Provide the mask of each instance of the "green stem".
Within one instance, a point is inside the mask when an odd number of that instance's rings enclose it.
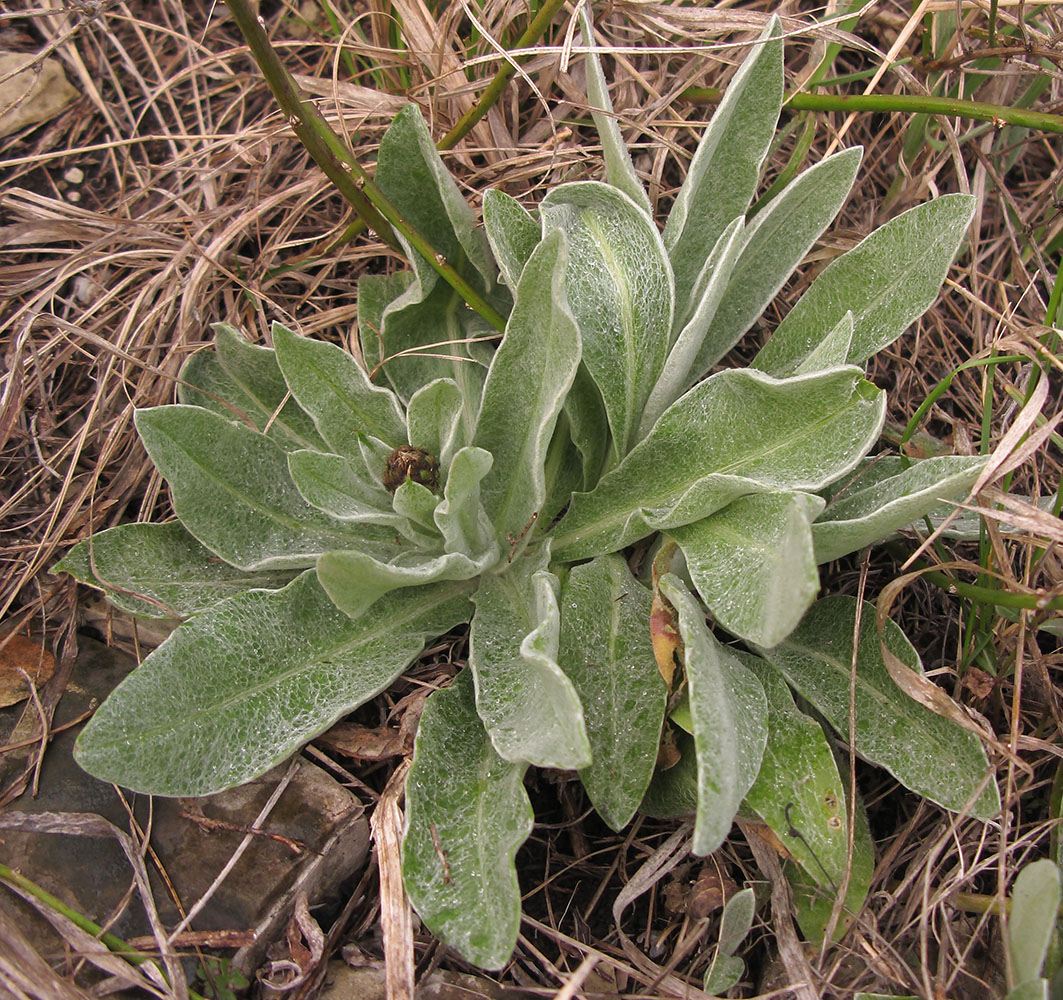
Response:
[[[1054,133],[1063,133],[1063,116],[1054,114],[955,98],[912,95],[833,95],[798,92],[787,96],[783,105],[793,110],[859,112],[894,112],[912,114],[923,113],[963,117],[990,122],[1019,126]],[[682,96],[695,103],[718,103],[722,97],[722,90],[694,87],[683,91]]]
[[[516,71],[518,62],[522,57],[512,57],[504,62],[473,107],[468,110],[447,134],[437,144],[437,149],[446,150],[453,148],[487,113],[497,102],[506,86]],[[516,43],[515,49],[527,49],[537,43],[550,25],[565,0],[547,0],[540,9]]]
[[[100,926],[69,906],[37,884],[4,864],[0,862],[0,881],[17,887],[55,912],[65,917],[82,930],[101,941],[111,952],[119,956],[134,967],[151,962],[159,966],[155,958],[137,950],[117,936],[105,931]],[[202,996],[190,989],[187,994],[194,1000],[205,1000]]]
[[[230,10],[277,102],[299,140],[348,202],[376,235],[392,248],[401,252],[401,245],[395,236],[395,230],[454,288],[467,304],[499,331],[504,330],[505,320],[401,214],[385,195],[312,103],[303,98],[290,74],[280,61],[248,0],[227,0]]]
[[[976,603],[994,606],[1041,611],[1056,611],[1063,610],[1063,596],[1048,598],[1034,594],[1011,593],[996,589],[961,582],[944,573],[936,571],[922,573],[922,578],[928,580],[942,589]],[[924,569],[927,564],[916,561],[912,566],[913,570]]]

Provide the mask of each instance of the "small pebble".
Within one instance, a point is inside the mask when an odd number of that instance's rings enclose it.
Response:
[[[67,183],[74,184],[79,184],[83,182],[85,178],[84,171],[77,167],[69,167],[63,174],[63,178]]]
[[[75,203],[79,202],[81,199],[81,193],[75,190],[66,192],[66,197],[70,202]]]

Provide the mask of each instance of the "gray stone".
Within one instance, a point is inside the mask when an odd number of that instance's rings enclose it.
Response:
[[[344,880],[363,867],[368,851],[368,825],[359,801],[322,769],[303,759],[296,762],[291,780],[262,826],[266,835],[257,835],[201,914],[192,923],[191,930],[254,930],[255,940],[238,951],[233,964],[248,974],[260,964],[266,947],[288,920],[296,894],[305,892],[312,906],[331,900]],[[123,910],[133,873],[116,839],[0,829],[0,859],[87,916],[126,940],[150,934],[145,912],[134,890]],[[153,799],[150,842],[186,911],[192,907],[226,864],[289,766],[285,765],[245,786],[200,799]],[[76,729],[57,734],[46,752],[37,799],[26,793],[7,808],[7,813],[95,813],[124,831],[130,830],[129,815],[116,789],[85,774],[71,758]],[[80,639],[81,650],[71,682],[57,712],[56,728],[84,713],[93,699],[100,701],[135,664],[129,656],[91,640]],[[45,921],[11,893],[0,887],[0,906],[16,918],[23,932],[43,955],[62,954],[61,942]],[[146,860],[155,900],[165,927],[174,928],[181,918],[150,854]],[[0,787],[4,787],[26,764],[12,753],[0,759]],[[0,711],[0,744],[9,742],[20,707]],[[127,794],[126,799],[142,828],[149,820],[149,798]]]

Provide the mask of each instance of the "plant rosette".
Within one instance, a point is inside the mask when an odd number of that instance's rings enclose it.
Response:
[[[948,455],[915,462],[868,459],[883,426],[886,394],[865,378],[863,366],[931,305],[974,214],[973,198],[948,194],[897,216],[824,268],[749,366],[709,373],[753,325],[845,202],[862,157],[859,147],[841,151],[803,172],[754,215],[748,213],[781,109],[784,47],[774,19],[737,74],[705,133],[661,232],[617,127],[596,55],[588,56],[588,91],[605,152],[606,181],[560,184],[532,212],[499,190],[485,193],[482,227],[441,161],[417,108],[401,111],[381,142],[375,180],[400,211],[507,322],[501,341],[412,248],[409,272],[361,277],[357,306],[363,363],[337,346],[273,326],[271,347],[254,346],[228,324],[182,369],[178,403],[136,412],[138,435],[170,488],[176,521],[115,526],[81,542],[57,565],[134,614],[185,620],[108,698],[78,737],[77,761],[94,776],[138,791],[171,796],[205,795],[253,779],[391,684],[432,639],[469,622],[468,667],[426,702],[406,787],[404,880],[426,926],[476,966],[501,968],[514,950],[521,910],[514,858],[534,821],[523,782],[528,765],[575,770],[604,822],[620,831],[640,808],[658,817],[694,813],[693,851],[707,855],[723,843],[739,810],[767,824],[786,848],[806,934],[823,933],[822,899],[848,883],[847,912],[859,910],[872,875],[872,847],[859,803],[848,804],[825,727],[849,734],[851,668],[855,665],[855,751],[931,801],[987,820],[1000,806],[983,748],[972,734],[910,699],[892,682],[881,648],[919,672],[919,655],[890,620],[881,635],[867,606],[854,652],[855,599],[817,599],[820,565],[886,537],[971,488],[984,459]],[[681,761],[658,770],[658,751],[666,728]],[[856,810],[856,843],[847,845],[848,809]],[[745,643],[745,651],[719,641],[721,629]]]

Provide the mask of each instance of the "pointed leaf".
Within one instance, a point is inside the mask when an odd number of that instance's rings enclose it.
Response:
[[[743,654],[742,661],[756,674],[762,685],[768,703],[768,739],[760,771],[745,800],[774,833],[793,859],[807,872],[828,915],[847,871],[847,792],[832,751],[820,725],[798,710],[781,674],[770,663],[758,657]],[[867,897],[874,868],[874,851],[866,822],[859,807],[845,911],[837,924],[839,934],[846,930]]]
[[[391,498],[380,482],[370,481],[362,468],[362,461],[353,462],[342,456],[307,450],[289,452],[288,465],[291,478],[304,499],[314,507],[337,519],[355,522],[397,525],[403,520],[391,510]]]
[[[544,463],[556,420],[580,360],[580,336],[566,302],[564,285],[565,251],[563,235],[554,233],[539,245],[523,270],[514,307],[502,342],[494,356],[485,386],[473,443],[494,456],[493,466],[481,485],[482,503],[496,530],[499,544],[508,548],[522,534],[541,508],[546,494]]]
[[[371,435],[396,446],[406,441],[406,422],[396,396],[388,389],[374,386],[361,366],[353,356],[336,345],[299,336],[276,322],[272,330],[278,361],[291,392],[302,408],[312,416],[318,431],[330,450],[347,457],[359,456],[359,436]]]
[[[234,423],[197,406],[173,405],[138,410],[135,414],[135,425],[155,465],[170,484],[175,510],[186,529],[208,548],[233,565],[247,570],[310,566],[318,553],[350,543],[360,536],[354,530],[308,505],[289,478],[286,453],[268,438],[242,424]]]
[[[586,768],[591,759],[581,705],[572,683],[557,664],[560,621],[557,602],[558,580],[545,569],[545,553],[521,557],[503,571],[483,577],[474,599],[476,609],[471,627],[469,663],[475,675],[477,708],[496,750],[507,760],[524,760],[538,766],[568,769]]]
[[[607,182],[627,194],[648,216],[652,217],[652,210],[644,187],[635,170],[630,153],[622,137],[597,51],[592,48],[584,55],[584,62],[588,100],[593,121],[601,141]],[[580,10],[581,43],[586,46],[594,46],[593,26],[589,5],[581,5]]]
[[[619,831],[631,820],[653,776],[661,734],[667,691],[655,662],[649,631],[651,593],[633,578],[623,558],[612,554],[573,568],[563,586],[559,662],[575,688],[583,708],[593,761],[579,776],[595,809],[612,829]]]
[[[202,796],[245,782],[265,772],[348,712],[386,688],[423,647],[425,641],[467,619],[469,584],[453,584],[402,592],[381,602],[371,617],[354,621],[336,609],[308,570],[281,591],[251,591],[219,603],[178,628],[105,701],[79,735],[75,754],[80,765],[96,777],[134,790],[170,796]]]
[[[248,422],[286,449],[324,446],[309,415],[302,411],[294,399],[287,398],[287,390],[272,349],[250,344],[231,325],[215,324],[217,350],[200,351],[191,356],[182,367],[178,389],[178,402],[208,409],[227,419]],[[223,344],[227,345],[225,364],[219,351]]]
[[[601,391],[618,455],[625,455],[633,443],[646,402],[660,374],[670,345],[673,307],[672,273],[660,236],[648,215],[619,190],[597,182],[574,182],[553,189],[539,206],[545,234],[562,229],[569,245],[564,287],[583,342],[583,361]]]
[[[737,217],[723,232],[705,263],[695,289],[698,304],[692,316],[680,332],[669,353],[660,376],[645,406],[640,423],[639,434],[640,439],[646,435],[660,416],[695,380],[693,376],[696,360],[702,348],[703,341],[726,289],[744,242],[743,217]]]
[[[1061,898],[1061,881],[1059,869],[1051,859],[1043,858],[1024,866],[1017,876],[1012,890],[1007,935],[1014,981],[1021,984],[1041,976],[1050,942],[1056,928]]]
[[[527,764],[506,762],[494,751],[475,709],[470,672],[464,669],[447,689],[434,692],[427,701],[418,728],[413,762],[406,780],[406,828],[402,852],[403,880],[412,904],[428,928],[469,962],[486,969],[499,969],[508,961],[518,938],[521,910],[521,897],[514,862],[515,853],[533,829],[533,812],[522,782]]]
[[[684,552],[693,583],[718,622],[732,634],[762,646],[773,646],[792,631],[814,600],[820,586],[813,546],[811,521],[823,508],[823,499],[803,493],[775,492],[742,497],[708,518],[669,531]]]
[[[856,480],[851,489],[834,498],[812,528],[817,563],[827,562],[876,542],[905,527],[936,508],[941,501],[958,498],[966,494],[987,462],[985,456],[939,456],[914,463],[908,468],[890,477],[877,481]]]
[[[647,437],[589,493],[575,495],[568,513],[555,530],[553,549],[555,558],[568,561],[617,550],[653,532],[697,521],[744,495],[776,489],[817,490],[851,470],[877,439],[884,417],[884,394],[863,379],[858,369],[846,368],[779,381],[745,369],[726,370],[698,384],[663,414]]]
[[[718,643],[707,628],[701,607],[676,576],[668,574],[659,581],[662,594],[676,607],[683,644],[698,774],[698,801],[691,852],[704,856],[713,852],[725,841],[741,802],[757,777],[767,737],[767,706],[761,685],[734,654]]]
[[[839,212],[849,193],[862,157],[862,147],[854,147],[830,156],[803,173],[753,219],[746,231],[746,242],[698,355],[692,374],[699,378],[728,353],[763,313],[818,238]]]
[[[541,239],[541,226],[521,204],[509,195],[495,189],[489,189],[483,195],[483,218],[485,230],[492,250],[499,265],[502,280],[515,293],[524,266]]]
[[[383,596],[398,589],[419,588],[445,581],[462,581],[474,579],[487,568],[487,558],[475,561],[460,553],[434,553],[412,548],[386,562],[376,558],[364,551],[351,550],[326,552],[318,558],[316,571],[319,582],[334,604],[350,617],[356,618],[362,615]]]
[[[176,520],[162,524],[142,523],[120,525],[97,533],[74,546],[51,571],[69,573],[81,582],[103,590],[112,604],[128,613],[152,618],[187,617],[238,593],[252,589],[280,589],[293,579],[290,572],[251,573],[229,565],[205,548]]]
[[[390,201],[437,252],[442,254],[465,277],[476,282],[482,291],[489,291],[495,283],[496,270],[486,236],[478,226],[476,217],[441,159],[418,107],[411,104],[400,110],[387,130],[380,144],[375,180]],[[413,254],[410,261],[417,267],[420,261],[419,255]]]
[[[892,680],[881,654],[874,605],[864,604],[856,661],[855,753],[889,770],[901,783],[949,810],[961,810],[983,781],[990,767],[978,738],[905,695]],[[782,671],[790,682],[841,734],[849,731],[850,680],[856,601],[843,595],[817,601],[791,636],[763,655]],[[919,657],[898,626],[888,619],[882,638],[892,654],[913,670],[922,671]],[[1001,808],[996,786],[991,780],[971,807],[971,814],[986,821]]]
[[[906,211],[878,229],[851,250],[834,260],[818,277],[786,317],[753,362],[754,366],[778,376],[793,373],[849,310],[854,314],[855,330],[847,361],[859,365],[891,343],[933,303],[970,223],[977,203],[971,195],[946,195]]]
[[[772,18],[759,40],[736,73],[701,140],[665,226],[663,235],[675,275],[677,322],[683,326],[696,307],[691,294],[703,264],[725,227],[737,216],[745,214],[755,192],[762,163],[775,132],[783,96],[783,47],[778,19]]]
[[[813,349],[797,367],[794,374],[802,374],[820,371],[844,365],[851,349],[855,329],[853,313],[847,310],[846,313],[833,329]]]
[[[419,389],[411,398],[407,410],[408,438],[410,444],[426,450],[438,458],[441,473],[446,476],[455,453],[467,443],[462,434],[463,428],[461,419],[464,402],[460,389],[453,379],[439,378]]]

